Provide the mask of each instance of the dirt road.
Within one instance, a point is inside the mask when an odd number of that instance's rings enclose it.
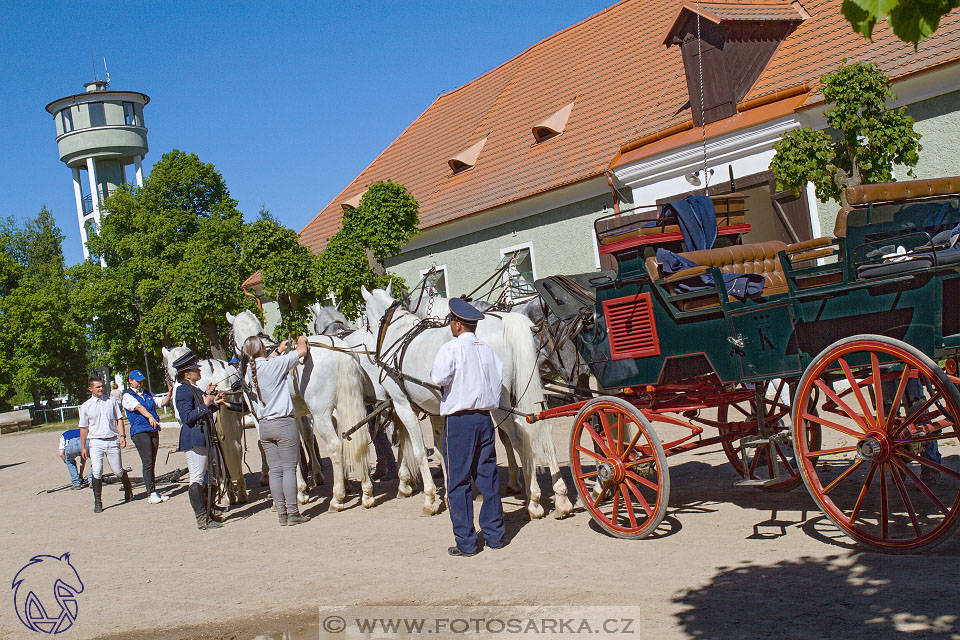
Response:
[[[671,509],[654,538],[641,541],[618,540],[600,533],[580,506],[567,520],[528,521],[518,498],[504,498],[509,546],[470,558],[451,558],[445,552],[453,539],[446,511],[433,518],[420,517],[421,498],[395,499],[396,482],[376,484],[377,507],[369,511],[358,507],[355,493],[348,511],[328,513],[329,485],[305,511],[314,518],[303,526],[280,528],[259,478],[254,431],[248,431],[251,503],[232,510],[223,530],[204,532],[196,530],[183,484],[164,488],[172,497],[166,504],[150,505],[142,498],[123,505],[116,484],[104,488],[106,511],[94,515],[90,490],[37,495],[38,491],[66,483],[69,475],[56,454],[57,432],[0,436],[0,535],[4,536],[0,575],[8,584],[33,555],[67,553],[83,584],[75,624],[62,638],[183,638],[318,637],[318,608],[336,605],[423,605],[422,612],[444,605],[487,605],[508,615],[513,605],[536,605],[614,614],[628,612],[635,621],[628,638],[883,638],[905,631],[918,638],[960,638],[957,571],[960,543],[951,540],[929,555],[887,556],[857,550],[815,511],[803,488],[782,495],[731,486],[736,477],[721,452],[711,450],[671,458]],[[12,589],[0,609],[0,638],[37,638],[17,619]],[[181,453],[163,461],[176,442],[177,428],[163,430],[158,473],[186,465]],[[570,421],[554,421],[555,436],[564,462]],[[124,463],[139,477],[139,460],[132,445],[123,452]]]

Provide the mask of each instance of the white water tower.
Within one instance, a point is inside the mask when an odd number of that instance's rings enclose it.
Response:
[[[85,260],[90,257],[86,244],[90,232],[100,228],[102,201],[122,184],[143,185],[142,161],[148,151],[147,134],[142,108],[150,101],[144,93],[108,90],[109,82],[96,80],[85,84],[85,92],[58,99],[47,105],[46,109],[55,119],[60,158],[72,171],[78,218]]]

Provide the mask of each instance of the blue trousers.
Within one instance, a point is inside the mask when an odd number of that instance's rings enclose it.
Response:
[[[81,486],[81,481],[78,470],[77,459],[81,456],[80,438],[76,437],[66,441],[64,451],[65,457],[64,461],[70,474],[71,482],[74,486]],[[91,463],[90,476],[92,479],[92,465]],[[87,448],[89,454],[89,441]]]
[[[446,416],[442,449],[447,471],[447,497],[456,545],[463,553],[472,553],[477,551],[477,534],[473,522],[474,514],[471,481],[475,483],[483,499],[479,515],[479,523],[488,546],[498,547],[503,544],[504,526],[496,463],[494,426],[489,411],[464,411]]]

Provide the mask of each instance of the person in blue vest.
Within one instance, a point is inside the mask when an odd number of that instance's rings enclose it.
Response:
[[[172,363],[177,372],[177,386],[174,399],[181,426],[178,450],[186,454],[190,481],[188,493],[199,530],[217,529],[222,525],[211,516],[207,503],[205,487],[206,483],[208,434],[214,429],[213,415],[225,401],[223,394],[216,394],[215,385],[211,383],[204,394],[196,385],[201,375],[197,357],[191,350]]]
[[[83,472],[86,462],[81,455],[81,440],[79,428],[64,431],[60,437],[59,446],[59,455],[66,465],[71,479],[72,489],[79,490],[83,488],[84,484],[82,480]],[[81,461],[78,468],[77,461],[79,457]]]
[[[128,385],[121,397],[121,404],[128,418],[130,435],[141,459],[142,465],[142,475],[149,504],[158,504],[168,500],[170,496],[162,496],[157,492],[155,484],[155,465],[159,442],[160,423],[156,406],[165,406],[169,401],[169,394],[158,404],[154,395],[142,388],[145,377],[141,371],[134,369],[128,376]]]
[[[478,521],[488,548],[497,549],[504,547],[504,524],[497,472],[495,445],[495,430],[490,411],[499,406],[502,380],[502,362],[489,346],[478,340],[475,334],[477,325],[484,315],[464,300],[455,298],[449,301],[450,330],[455,339],[442,345],[434,361],[430,378],[442,388],[440,412],[444,419],[442,450],[447,474],[447,497],[456,545],[448,549],[449,555],[469,557],[478,553],[477,534],[474,525],[471,481],[476,485],[483,498]]]

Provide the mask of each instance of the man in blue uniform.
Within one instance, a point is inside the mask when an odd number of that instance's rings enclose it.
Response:
[[[499,549],[504,545],[504,527],[496,464],[494,427],[489,410],[499,407],[503,364],[490,347],[478,340],[475,334],[476,325],[484,315],[464,300],[455,298],[450,300],[450,330],[455,339],[444,344],[438,352],[431,373],[431,379],[442,387],[441,413],[445,420],[442,448],[447,474],[447,497],[456,545],[448,549],[449,554],[455,556],[473,556],[478,552],[477,535],[473,522],[472,480],[484,498],[478,520],[488,548]]]

